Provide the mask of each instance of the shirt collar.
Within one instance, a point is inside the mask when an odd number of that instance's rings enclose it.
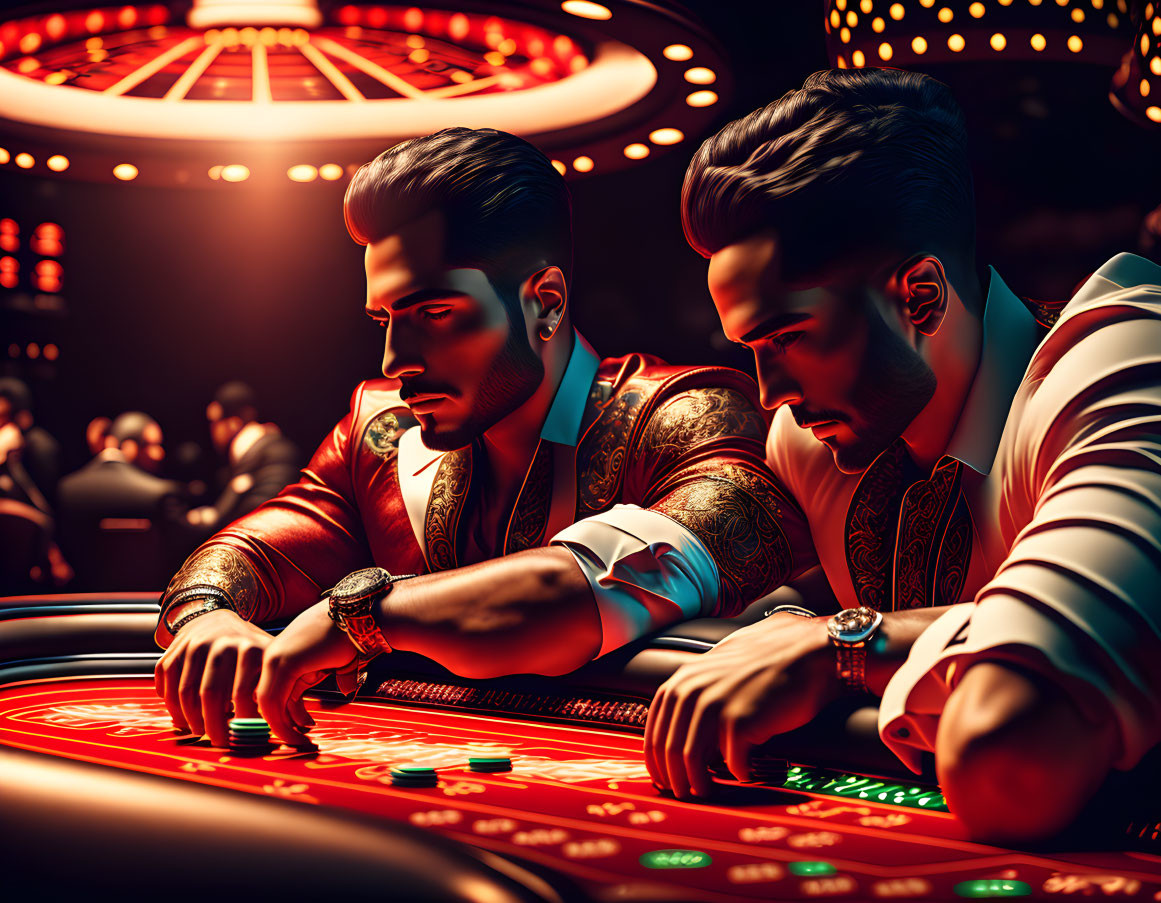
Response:
[[[540,435],[543,440],[567,446],[575,446],[579,437],[580,429],[591,386],[599,368],[600,358],[585,339],[574,328],[574,344],[567,366],[542,428]]]
[[[1040,329],[1035,319],[1020,299],[1007,287],[994,268],[989,267],[990,276],[983,321],[983,335],[980,362],[946,453],[983,475],[990,472],[1014,396],[1022,380],[1032,355],[1041,338]]]
[[[1126,252],[1116,255],[1100,267],[1082,286],[1072,300],[1082,302],[1116,290],[1143,284],[1154,285],[1161,285],[1161,267],[1142,257]]]

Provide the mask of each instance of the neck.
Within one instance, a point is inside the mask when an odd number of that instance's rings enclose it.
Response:
[[[935,335],[929,339],[921,352],[936,374],[936,389],[931,399],[905,430],[902,437],[907,445],[913,460],[922,468],[931,468],[946,451],[956,427],[977,372],[982,352],[983,308],[982,296],[972,308],[981,312],[979,316],[972,315],[958,297],[953,297],[947,317]]]
[[[482,439],[487,453],[488,465],[493,484],[501,488],[512,482],[523,479],[535,453],[544,424],[561,383],[572,351],[573,331],[562,323],[545,350],[543,359],[545,370],[543,380],[527,401],[484,433]]]

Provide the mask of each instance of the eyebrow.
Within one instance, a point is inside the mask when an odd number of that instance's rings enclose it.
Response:
[[[456,298],[463,293],[448,289],[421,289],[406,295],[397,300],[386,309],[382,308],[365,308],[365,313],[373,319],[384,319],[393,311],[398,312],[425,302]]]
[[[759,338],[768,336],[810,319],[811,314],[803,312],[774,315],[764,320],[741,337],[738,342],[744,344]]]

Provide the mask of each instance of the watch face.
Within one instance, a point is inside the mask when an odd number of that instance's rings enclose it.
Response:
[[[882,614],[876,610],[865,607],[842,610],[829,620],[827,626],[829,635],[837,641],[844,644],[859,643],[870,637],[882,622]]]
[[[342,579],[331,591],[331,599],[338,601],[353,601],[379,592],[389,584],[391,577],[388,571],[377,567],[363,569],[353,572]]]

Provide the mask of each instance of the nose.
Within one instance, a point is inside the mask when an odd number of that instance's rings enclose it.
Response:
[[[775,410],[786,404],[800,404],[803,400],[801,387],[783,368],[772,362],[764,359],[756,354],[755,360],[760,392],[760,400],[763,407],[768,410]]]
[[[415,376],[424,372],[424,365],[417,353],[417,343],[409,340],[394,321],[387,324],[382,365],[382,373],[386,378],[397,379],[407,376]]]

